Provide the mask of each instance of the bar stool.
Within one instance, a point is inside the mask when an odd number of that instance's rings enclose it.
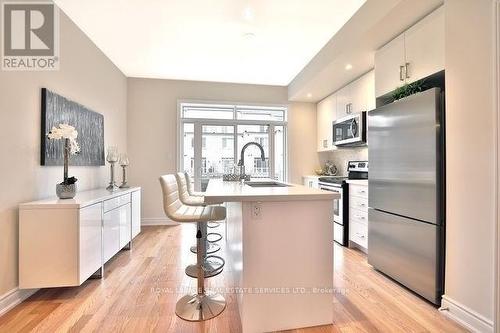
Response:
[[[224,258],[212,254],[207,256],[207,253],[212,253],[220,249],[220,246],[214,243],[222,239],[222,235],[215,233],[207,233],[207,223],[202,225],[201,231],[205,242],[203,248],[202,248],[204,260],[202,265],[205,277],[211,277],[220,274],[225,264]],[[190,196],[187,189],[188,188],[186,178],[184,173],[179,172],[175,175],[178,186],[178,191],[180,200],[184,205],[198,207],[205,206],[203,196]],[[185,271],[188,276],[195,278],[197,277],[197,265],[189,265]],[[198,246],[193,246],[190,250],[194,253],[198,252]],[[215,240],[209,240],[209,236],[216,237]]]
[[[198,251],[197,252],[197,294],[186,295],[179,299],[176,304],[176,315],[185,320],[190,321],[202,321],[214,318],[220,314],[225,309],[226,303],[224,298],[221,294],[209,292],[205,290],[204,281],[204,273],[202,268],[204,239],[201,230],[203,225],[210,221],[215,221],[224,220],[226,216],[226,211],[224,207],[218,206],[188,206],[183,204],[179,198],[179,191],[176,179],[174,175],[165,175],[160,177],[160,182],[163,194],[163,203],[165,214],[174,221],[181,223],[197,223],[197,231],[196,235]]]
[[[197,205],[200,201],[204,203],[204,196],[203,192],[196,192],[194,191],[190,175],[186,172],[182,173],[177,173],[176,176],[178,182],[179,188],[183,189],[180,194],[181,201],[188,205]],[[207,253],[213,253],[219,250],[221,246],[214,244],[222,239],[222,235],[218,233],[209,233],[207,237],[208,246],[207,249]],[[221,223],[211,221],[207,225],[208,228],[217,228]],[[192,245],[191,250],[194,253],[196,253],[196,247]],[[212,239],[208,239],[211,235]]]
[[[188,194],[191,196],[198,197],[202,197],[204,196],[203,192],[198,192],[194,191],[193,184],[191,177],[188,172],[185,171],[184,174],[186,181]],[[221,225],[219,224],[221,223],[210,221],[207,225],[208,228],[216,228]]]

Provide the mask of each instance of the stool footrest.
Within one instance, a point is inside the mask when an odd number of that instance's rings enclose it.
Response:
[[[225,260],[219,256],[215,256],[211,255],[206,257],[203,264],[202,263],[202,268],[204,273],[204,277],[207,278],[215,276],[221,273],[225,264]],[[198,265],[188,265],[185,270],[185,274],[193,278],[198,278]]]
[[[206,253],[209,254],[214,253],[220,250],[221,249],[220,245],[213,243],[211,243],[207,242],[207,246]],[[190,250],[191,252],[196,254],[197,253],[197,249],[196,245],[194,245],[190,247]]]
[[[222,240],[222,235],[218,233],[208,233],[206,237],[207,242],[212,243],[218,242],[218,241]],[[210,236],[211,238],[211,239],[209,238]]]

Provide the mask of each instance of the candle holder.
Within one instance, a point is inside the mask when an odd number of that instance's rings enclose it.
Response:
[[[118,189],[118,187],[115,182],[115,165],[118,160],[118,151],[116,146],[109,146],[107,150],[107,155],[106,159],[107,161],[110,165],[110,180],[109,184],[106,189],[110,191],[114,191],[114,190]]]
[[[120,161],[120,165],[122,168],[122,184],[118,187],[121,188],[128,188],[130,187],[127,182],[127,168],[129,164],[129,160],[127,154],[123,153],[125,154],[121,154]]]

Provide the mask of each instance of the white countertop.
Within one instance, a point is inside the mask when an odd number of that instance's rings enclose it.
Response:
[[[221,179],[211,179],[205,193],[205,202],[208,204],[212,203],[225,202],[261,201],[290,201],[323,200],[331,200],[339,198],[341,196],[335,193],[307,187],[295,184],[289,184],[289,187],[252,187],[248,185],[241,184],[241,182],[226,182]],[[252,179],[252,181],[273,181],[269,179]]]
[[[140,187],[131,187],[126,189],[118,189],[112,192],[102,188],[77,192],[76,196],[72,199],[60,199],[55,197],[19,204],[19,209],[47,208],[59,208],[63,209],[74,208],[82,208],[106,200],[139,190],[140,190]]]
[[[365,180],[347,180],[345,181],[349,184],[360,185],[368,186],[368,181],[367,179]]]

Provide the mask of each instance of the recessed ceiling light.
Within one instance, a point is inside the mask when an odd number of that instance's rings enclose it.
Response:
[[[350,70],[354,67],[350,64],[346,64],[345,69],[346,70]]]
[[[312,94],[311,93],[307,93],[307,98],[311,98],[312,96]]]

